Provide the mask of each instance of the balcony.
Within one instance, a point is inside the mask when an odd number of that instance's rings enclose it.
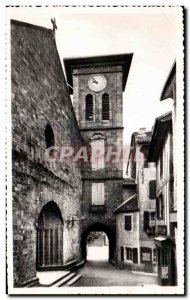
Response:
[[[167,235],[167,226],[165,225],[158,225],[157,228],[157,234],[166,235]]]
[[[147,229],[146,233],[149,235],[155,235],[155,230],[156,232],[155,227],[156,226],[149,226]]]
[[[102,213],[106,213],[107,209],[106,211],[106,205],[90,205],[89,210],[90,213],[98,213],[96,214]]]

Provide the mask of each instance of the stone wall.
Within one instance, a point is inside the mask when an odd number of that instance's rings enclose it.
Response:
[[[73,103],[80,128],[95,128],[114,127],[118,127],[122,126],[123,120],[122,85],[122,66],[103,66],[101,67],[97,66],[92,67],[75,69],[73,71],[73,88],[74,92],[73,97]],[[105,76],[107,80],[107,85],[103,91],[98,93],[94,93],[89,89],[88,84],[88,80],[92,74],[101,74]],[[93,95],[94,103],[94,121],[85,121],[85,98],[89,93]],[[102,121],[101,114],[102,96],[104,93],[108,93],[110,98],[110,121]]]
[[[51,30],[12,20],[11,27],[11,63],[12,71],[11,75],[12,81],[12,126],[13,168],[13,226],[14,282],[15,286],[20,286],[36,277],[36,236],[39,214],[44,205],[53,200],[60,209],[64,221],[63,230],[63,264],[80,259],[80,230],[81,204],[82,186],[80,165],[64,161],[53,164],[45,161],[44,154],[46,148],[45,137],[45,130],[47,123],[52,127],[55,139],[55,146],[65,145],[74,146],[81,144],[81,138],[74,112],[63,73],[53,33]]]

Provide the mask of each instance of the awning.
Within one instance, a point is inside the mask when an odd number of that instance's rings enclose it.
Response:
[[[154,242],[156,246],[161,247],[167,247],[165,248],[169,247],[172,248],[170,247],[175,247],[175,242],[172,238],[171,240],[171,237],[165,237],[159,236],[155,238],[154,237]]]

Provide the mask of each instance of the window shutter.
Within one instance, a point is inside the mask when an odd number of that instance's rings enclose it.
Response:
[[[86,121],[93,121],[93,96],[90,94],[86,96]]]
[[[105,152],[104,147],[104,140],[100,140],[102,141],[98,141],[98,146],[97,144],[99,151],[100,155],[99,156],[97,159],[97,169],[101,169],[104,168],[105,164],[104,166],[104,150]]]
[[[104,140],[94,140],[92,141],[91,142],[91,157],[92,169],[95,170],[101,169],[105,167],[104,151]]]
[[[156,198],[156,218],[159,219],[159,213],[160,215],[159,210],[159,198]]]
[[[110,119],[110,115],[109,110],[110,112],[109,103],[109,96],[108,94],[104,94],[102,97],[102,120],[108,120]]]
[[[104,205],[104,183],[98,183],[98,189],[97,204],[100,205]]]
[[[98,170],[98,161],[97,157],[94,157],[92,153],[94,152],[94,154],[97,150],[97,141],[95,140],[91,142],[91,160],[92,170]]]
[[[124,261],[124,247],[120,247],[121,262],[122,261]]]
[[[156,180],[152,180],[150,181],[149,182],[149,198],[151,199],[155,199],[156,197]]]
[[[98,188],[97,183],[92,183],[92,205],[96,205],[97,203],[97,193],[98,195],[97,191],[98,193]]]
[[[145,230],[146,232],[149,227],[149,212],[145,211],[144,212],[144,232]]]
[[[133,248],[133,263],[138,263],[138,249],[137,248]]]
[[[132,228],[132,223],[131,225],[132,217],[130,216],[125,216],[125,230],[126,230],[130,231]]]

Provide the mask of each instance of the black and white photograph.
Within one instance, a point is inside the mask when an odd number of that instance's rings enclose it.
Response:
[[[6,57],[7,68],[6,83],[7,133],[7,195],[6,200],[7,226],[7,294],[15,295],[185,295],[184,217],[185,198],[184,191],[184,8],[179,6],[6,6]]]

